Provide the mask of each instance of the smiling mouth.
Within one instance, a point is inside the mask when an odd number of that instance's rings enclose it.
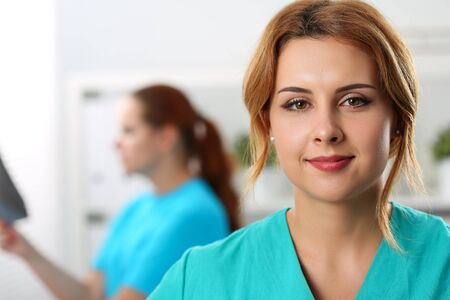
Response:
[[[349,165],[352,161],[355,156],[334,156],[332,157],[320,157],[314,158],[310,160],[305,160],[309,163],[314,167],[322,171],[337,171],[343,169]]]

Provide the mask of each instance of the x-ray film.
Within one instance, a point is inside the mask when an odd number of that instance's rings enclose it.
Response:
[[[10,224],[19,219],[24,218],[28,215],[22,198],[13,182],[0,156],[0,219]]]

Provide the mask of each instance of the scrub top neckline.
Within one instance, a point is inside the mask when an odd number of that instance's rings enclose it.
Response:
[[[376,280],[379,285],[382,281],[383,287],[376,293],[383,292],[379,295],[386,295],[386,294],[394,282],[398,280],[393,274],[383,272],[383,265],[388,262],[385,260],[392,254],[388,254],[388,252],[395,252],[389,246],[383,236],[363,281],[354,299],[358,299],[366,294],[367,287],[371,286],[373,281]],[[291,208],[286,208],[282,210],[282,220],[283,240],[287,243],[288,247],[284,249],[288,252],[284,254],[291,260],[287,263],[292,263],[295,261],[299,282],[296,283],[299,288],[295,288],[295,293],[298,295],[307,291],[307,299],[315,299],[311,289],[307,281],[295,249],[295,247],[289,228],[287,220],[287,211]],[[390,201],[392,209],[390,219],[391,226],[395,227],[398,210],[397,203]],[[394,261],[389,261],[389,263],[394,263],[400,267],[399,259]]]
[[[163,200],[167,198],[173,198],[173,196],[184,191],[186,188],[192,185],[203,181],[202,177],[194,176],[190,178],[189,178],[183,182],[179,185],[168,191],[164,193],[160,194],[153,193],[153,196],[158,200]]]

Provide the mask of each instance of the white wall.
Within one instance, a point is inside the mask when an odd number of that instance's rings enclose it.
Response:
[[[258,38],[269,20],[278,9],[291,1],[282,0],[210,1],[206,0],[176,1],[120,0],[115,1],[101,0],[61,0],[60,13],[62,61],[63,71],[77,70],[146,69],[157,67],[208,67],[212,68],[233,67],[241,69],[245,66]],[[450,2],[445,0],[414,1],[402,0],[395,1],[373,0],[371,2],[383,12],[397,28],[424,27],[429,28],[450,26],[448,15],[450,8]]]
[[[56,7],[54,0],[30,1],[32,0],[0,1],[0,35],[2,39],[0,58],[0,151],[27,204],[29,214],[29,218],[17,224],[18,228],[39,248],[44,249],[47,254],[57,260],[61,260],[61,237],[59,213],[62,207],[58,194],[57,158],[56,105],[55,93],[56,65],[55,19]],[[49,299],[48,294],[21,261],[0,251],[0,299]]]
[[[240,68],[245,64],[262,29],[274,12],[289,1],[260,0],[242,1],[211,1],[203,0],[181,1],[158,1],[136,0],[119,1],[97,0],[61,0],[60,19],[62,31],[62,65],[65,70],[134,69],[147,69],[155,67],[175,67],[180,68],[193,66],[203,68],[235,67]]]

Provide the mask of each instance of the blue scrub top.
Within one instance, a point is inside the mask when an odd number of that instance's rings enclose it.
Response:
[[[310,300],[314,299],[313,295],[299,263],[290,234],[286,218],[287,208],[236,232],[225,239],[203,247],[195,247],[187,251],[183,256],[167,273],[160,284],[148,298],[152,300],[194,300],[257,299]],[[382,240],[368,272],[355,299],[450,299],[450,227],[440,218],[392,202],[391,226],[398,242],[407,254],[400,254],[389,247],[386,240]]]
[[[126,208],[114,221],[106,239],[93,263],[93,268],[103,274],[105,285],[105,293],[108,298],[113,297],[121,287],[128,287],[147,295],[154,289],[170,266],[180,258],[185,250],[196,245],[204,245],[222,238],[229,234],[229,228],[228,217],[222,203],[205,181],[199,178],[192,178],[175,189],[163,195],[143,194],[130,203]]]

